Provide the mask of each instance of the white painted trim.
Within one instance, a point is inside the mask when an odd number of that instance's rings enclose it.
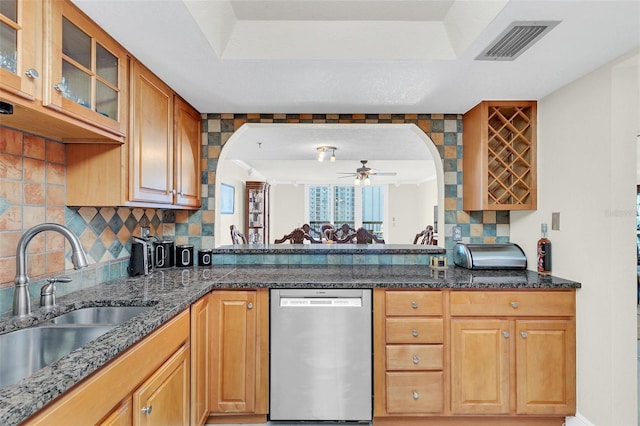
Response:
[[[579,413],[576,413],[576,416],[568,417],[566,418],[565,422],[565,426],[596,426]]]

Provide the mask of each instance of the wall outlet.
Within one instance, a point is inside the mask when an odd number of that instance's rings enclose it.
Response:
[[[552,215],[552,227],[551,225],[552,230],[560,231],[560,212],[553,212]]]
[[[459,226],[454,226],[452,229],[452,237],[454,241],[460,241],[462,240],[462,236],[461,227]]]
[[[150,235],[150,227],[141,227],[141,231],[140,231],[142,239],[143,238],[148,238]]]

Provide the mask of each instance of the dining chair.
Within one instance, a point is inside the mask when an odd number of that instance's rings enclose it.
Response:
[[[416,235],[413,241],[413,244],[431,245],[435,244],[434,241],[434,229],[432,225],[428,225],[426,228]]]
[[[237,244],[247,244],[247,240],[245,236],[237,230],[235,225],[231,225],[230,228],[230,232],[231,236],[232,244],[236,245]]]

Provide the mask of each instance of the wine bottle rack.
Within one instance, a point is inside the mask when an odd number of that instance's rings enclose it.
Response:
[[[536,152],[536,124],[537,106],[535,101],[484,101],[463,116],[463,210],[535,210],[537,205]]]

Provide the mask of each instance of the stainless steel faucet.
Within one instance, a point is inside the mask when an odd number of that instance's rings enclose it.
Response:
[[[63,225],[52,223],[43,223],[32,227],[23,234],[18,243],[16,255],[16,275],[14,279],[15,287],[13,305],[13,315],[25,315],[31,313],[31,305],[28,288],[29,280],[27,273],[27,247],[30,241],[39,233],[45,231],[55,231],[63,235],[70,242],[72,249],[71,259],[75,269],[87,267],[88,263],[85,252],[78,237],[69,229]]]

